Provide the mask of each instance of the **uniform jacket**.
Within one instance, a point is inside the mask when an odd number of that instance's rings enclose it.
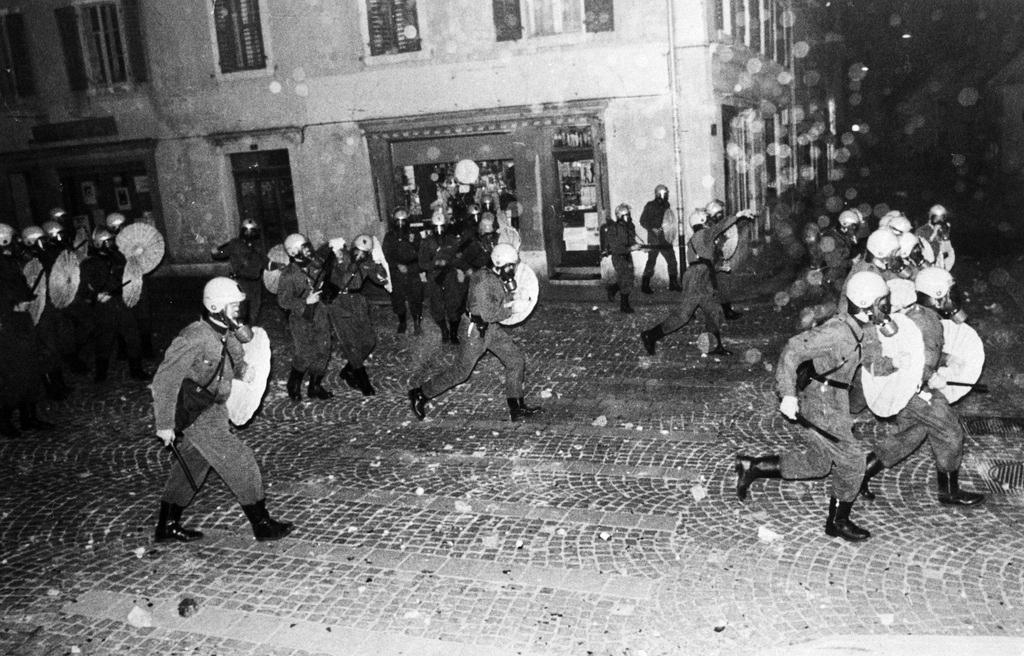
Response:
[[[184,379],[190,378],[203,386],[216,378],[215,373],[226,345],[227,351],[220,383],[215,387],[211,384],[210,391],[216,390],[217,402],[223,403],[229,396],[233,379],[243,377],[246,367],[242,345],[231,331],[223,331],[204,320],[197,320],[184,328],[167,348],[163,360],[155,373],[151,384],[154,406],[155,426],[157,430],[173,429],[175,424],[175,411],[179,390]]]
[[[478,315],[485,323],[497,323],[513,315],[511,308],[505,307],[505,303],[511,301],[511,294],[506,291],[498,275],[488,268],[475,271],[471,274],[468,295],[468,312],[472,315]]]
[[[812,359],[815,371],[821,374],[828,372],[827,379],[849,385],[867,350],[873,360],[879,351],[876,337],[872,340],[865,338],[874,336],[873,329],[866,331],[851,317],[834,316],[821,325],[798,334],[788,340],[780,356],[776,370],[776,388],[780,397],[797,396],[797,367],[804,362]],[[813,383],[808,389],[813,389],[818,386]],[[831,371],[842,363],[837,370]]]
[[[220,246],[213,254],[213,260],[228,260],[231,277],[249,280],[259,280],[265,267],[268,263],[268,259],[265,253],[261,252],[258,241],[251,245],[241,238],[237,237]]]
[[[125,257],[115,248],[104,254],[94,253],[81,262],[80,269],[80,281],[78,293],[79,297],[91,302],[95,302],[99,293],[104,293],[114,296],[121,296],[123,288],[123,276],[126,263]]]
[[[333,283],[344,293],[351,293],[358,292],[362,287],[365,281],[369,280],[379,285],[385,285],[388,280],[385,268],[369,257],[357,261],[353,255],[352,249],[347,248],[341,251],[341,256],[335,260],[330,276]]]
[[[0,313],[6,313],[12,311],[14,306],[20,303],[33,300],[34,295],[29,286],[29,282],[24,277],[22,265],[19,259],[11,255],[0,255]]]
[[[648,231],[648,244],[653,245],[662,245],[667,244],[662,231],[665,214],[670,208],[669,202],[661,202],[657,199],[653,199],[646,203],[640,217],[640,225]]]
[[[703,259],[709,263],[714,263],[716,250],[715,243],[720,235],[737,223],[738,217],[734,215],[715,224],[708,224],[703,228],[695,231],[689,242],[687,250],[688,263],[692,263]]]
[[[941,319],[937,313],[930,309],[914,304],[904,312],[920,329],[923,336],[925,361],[922,377],[922,383],[926,383],[940,365],[943,353],[944,337]]]
[[[279,283],[277,296],[279,306],[288,311],[292,317],[302,317],[311,321],[314,315],[316,304],[308,304],[304,301],[312,291],[313,281],[306,271],[294,262],[290,262],[282,271]]]
[[[420,270],[419,263],[419,252],[421,240],[417,233],[411,232],[404,234],[396,230],[389,230],[382,241],[382,249],[386,260],[391,268],[397,271],[399,265],[404,266],[406,274],[418,274]]]
[[[628,255],[636,243],[636,236],[635,227],[632,222],[624,223],[617,221],[606,221],[600,228],[600,247],[602,252],[606,252],[612,255]]]
[[[461,237],[457,234],[445,234],[439,237],[436,233],[432,233],[421,242],[419,254],[419,263],[421,270],[427,272],[429,277],[455,265],[460,253]]]

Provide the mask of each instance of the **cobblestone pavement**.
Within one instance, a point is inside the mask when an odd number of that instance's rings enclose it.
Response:
[[[528,399],[547,411],[525,425],[508,423],[498,361],[486,355],[468,383],[434,401],[426,422],[411,418],[404,390],[453,357],[431,324],[422,338],[395,335],[389,308],[374,306],[379,346],[368,366],[379,395],[366,399],[331,376],[332,401],[291,403],[283,392],[290,349],[279,316],[265,319],[275,347],[273,378],[262,413],[239,434],[254,448],[265,474],[271,511],[298,524],[294,535],[277,543],[256,543],[224,484],[213,476],[185,519],[208,536],[190,545],[155,545],[150,538],[170,456],[153,436],[148,389],[124,378],[123,364],[102,388],[77,377],[72,399],[42,408],[62,429],[0,441],[0,654],[197,654],[202,655],[421,654],[712,654],[796,653],[785,646],[833,636],[961,636],[974,646],[998,638],[1001,654],[1024,645],[1024,468],[1021,313],[1011,297],[1021,281],[975,270],[964,283],[988,348],[987,395],[972,395],[958,406],[970,435],[961,482],[991,495],[984,506],[954,510],[937,504],[932,461],[926,448],[877,479],[878,500],[857,504],[854,515],[875,537],[858,546],[828,538],[821,532],[828,498],[824,482],[758,482],[745,505],[733,496],[730,458],[738,451],[760,452],[799,442],[799,431],[777,414],[770,367],[796,322],[796,307],[777,311],[769,301],[740,303],[747,313],[724,331],[733,358],[700,358],[693,326],[665,339],[656,357],[644,356],[636,334],[668,311],[667,292],[638,300],[638,314],[626,317],[604,303],[553,292],[515,333],[528,354]],[[193,314],[181,283],[159,306],[162,344]],[[892,427],[864,415],[855,426],[868,442]],[[177,607],[186,597],[198,602],[198,613],[182,618]],[[143,628],[128,622],[134,606],[144,612]]]

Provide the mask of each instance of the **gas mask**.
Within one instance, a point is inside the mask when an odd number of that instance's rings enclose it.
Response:
[[[623,224],[627,224],[631,222],[631,212],[624,212],[624,213],[617,215],[617,221]]]
[[[495,205],[493,199],[489,197],[485,197],[482,201],[482,211],[485,212],[495,213]]]
[[[253,340],[254,334],[251,327],[241,322],[241,304],[237,302],[233,302],[226,305],[220,312],[210,313],[209,318],[215,323],[230,330],[241,343],[247,343]]]
[[[894,337],[898,332],[898,325],[891,319],[891,304],[888,295],[877,299],[869,308],[861,308],[850,302],[848,310],[850,315],[863,325],[870,324],[874,325],[880,334],[885,337]]]
[[[664,204],[668,204],[669,193],[667,190],[659,189],[655,197],[660,203]]]
[[[496,267],[493,269],[500,279],[505,291],[511,293],[517,288],[516,277],[516,263],[510,263],[500,267]]]
[[[248,230],[243,230],[241,236],[242,239],[246,244],[251,245],[255,244],[260,239],[260,234],[258,229],[252,229]]]
[[[911,265],[919,268],[924,266],[925,260],[922,247],[919,243],[912,249],[910,254],[906,258],[907,262]]]
[[[940,241],[948,241],[950,238],[950,228],[944,217],[935,217],[929,222],[933,232],[934,238]]]
[[[917,297],[918,304],[936,311],[942,318],[947,319],[959,324],[966,323],[968,317],[967,313],[963,310],[958,289],[955,285],[950,288],[949,292],[939,298],[935,298],[928,294],[918,292]]]
[[[291,256],[292,260],[301,266],[309,265],[313,258],[313,252],[308,242],[303,244],[295,255]]]

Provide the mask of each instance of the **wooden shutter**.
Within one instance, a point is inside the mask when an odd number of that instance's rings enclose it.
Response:
[[[242,38],[243,66],[247,69],[257,69],[264,68],[266,64],[262,34],[262,28],[259,7],[259,0],[240,0],[240,4],[245,2],[247,11],[241,22],[242,29],[241,40]]]
[[[147,63],[145,53],[145,43],[143,37],[141,25],[141,13],[140,6],[141,0],[122,0],[123,13],[125,21],[124,31],[127,43],[127,53],[132,80],[136,82],[145,82],[148,78]]]
[[[520,0],[492,0],[493,10],[493,18],[495,26],[497,41],[518,40],[522,38],[522,24],[520,12]]]
[[[77,9],[73,6],[57,8],[54,12],[61,40],[70,89],[74,91],[87,90],[89,83],[84,61],[78,26]]]
[[[240,70],[239,54],[235,37],[236,31],[236,16],[230,0],[214,0],[213,5],[215,28],[218,46],[219,66],[222,73],[228,73]]]
[[[32,71],[26,31],[23,16],[19,13],[10,13],[5,18],[6,33],[12,59],[11,66],[14,76],[14,89],[17,96],[23,98],[35,95],[36,91]]]
[[[584,4],[586,32],[591,32],[614,31],[613,8],[613,0],[585,0]]]
[[[750,43],[747,45],[753,50],[758,52],[761,48],[761,23],[760,4],[759,0],[749,0],[749,23]]]
[[[416,51],[420,50],[420,42],[416,4],[416,0],[367,0],[367,8],[369,43],[371,56]],[[416,28],[415,37],[407,37],[405,31],[408,26]]]
[[[219,63],[222,74],[245,70],[260,69],[266,66],[266,61],[259,8],[259,0],[214,0],[214,19],[218,45]]]

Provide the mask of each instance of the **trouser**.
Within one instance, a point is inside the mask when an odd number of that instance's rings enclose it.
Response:
[[[330,359],[331,345],[330,324],[327,310],[322,304],[317,304],[311,321],[300,314],[292,313],[289,319],[289,325],[293,346],[293,368],[298,371],[307,372],[311,375],[325,375]]]
[[[505,370],[505,390],[507,398],[518,398],[523,396],[523,383],[525,368],[525,356],[507,328],[497,323],[489,324],[484,337],[480,336],[479,328],[472,321],[466,321],[467,328],[463,328],[456,360],[452,367],[429,379],[421,385],[423,393],[430,399],[452,388],[468,379],[479,360],[486,351],[491,351],[501,362]]]
[[[39,356],[39,347],[30,316],[25,312],[9,312],[0,317],[0,361],[2,368],[0,375],[0,406],[12,406],[41,400],[43,396],[42,376],[49,370],[43,368]]]
[[[124,341],[125,349],[125,355],[130,359],[136,359],[141,357],[141,350],[138,326],[134,316],[126,305],[121,297],[113,296],[106,302],[98,302],[93,306],[94,312],[94,338],[95,354],[97,358],[109,358],[113,352],[118,336]]]
[[[719,333],[725,320],[724,313],[719,298],[713,294],[703,294],[695,296],[690,294],[685,294],[682,301],[661,324],[664,333],[668,334],[680,328],[688,323],[698,308],[703,310],[706,330],[713,333]]]
[[[421,317],[423,312],[424,284],[420,279],[418,273],[402,273],[397,270],[397,266],[393,266],[391,273],[392,291],[390,297],[391,305],[395,314],[401,315],[406,313],[406,306],[413,317]]]
[[[894,466],[915,451],[926,438],[929,442],[938,470],[945,472],[959,471],[962,460],[964,431],[957,415],[943,395],[933,391],[930,402],[923,399],[918,395],[914,395],[906,407],[896,415],[898,432],[884,437],[874,451],[884,466],[888,468]]]
[[[622,255],[617,255],[613,254],[611,257],[613,267],[616,273],[616,283],[620,293],[629,296],[633,289],[635,273],[631,254]]]
[[[258,321],[262,305],[262,294],[263,286],[261,278],[254,280],[239,277],[235,278],[241,290],[245,293],[248,306],[248,315],[247,319],[250,325],[256,325]]]
[[[438,276],[440,280],[436,279],[434,273],[427,273],[428,280],[426,289],[431,317],[438,323],[447,322],[453,322],[459,320],[464,310],[468,286],[467,282],[459,283],[454,269]]]
[[[662,255],[666,262],[670,281],[677,281],[679,273],[678,264],[674,249],[671,245],[664,245],[649,249],[647,255],[647,259],[643,273],[643,277],[649,279],[653,276],[658,255]]]
[[[65,309],[59,310],[48,304],[44,309],[34,330],[40,349],[42,364],[48,370],[60,365],[62,358],[76,354],[80,343],[84,343],[87,337],[84,319],[80,328],[76,329],[75,315],[70,307]]]
[[[820,478],[830,475],[831,495],[844,502],[851,502],[856,499],[864,476],[866,463],[866,452],[853,435],[846,390],[828,387],[823,392],[819,386],[811,385],[800,398],[800,412],[811,422],[830,433],[836,442],[811,429],[805,429],[806,448],[801,451],[785,451],[780,456],[780,470],[783,479],[809,479]]]
[[[215,404],[201,414],[178,441],[179,451],[197,485],[201,489],[210,470],[215,470],[242,506],[251,505],[264,498],[262,477],[252,449],[243,443],[230,431],[227,410],[223,404]],[[199,490],[193,490],[180,462],[176,458],[172,465],[161,500],[186,508]]]
[[[327,308],[331,325],[338,339],[339,349],[342,355],[352,367],[357,369],[363,366],[365,361],[376,345],[376,335],[370,319],[368,304],[364,296],[358,293],[340,294]]]
[[[128,308],[135,320],[140,341],[144,347],[151,347],[152,343],[153,330],[151,294],[149,289],[149,285],[144,277],[140,296],[135,306]]]

